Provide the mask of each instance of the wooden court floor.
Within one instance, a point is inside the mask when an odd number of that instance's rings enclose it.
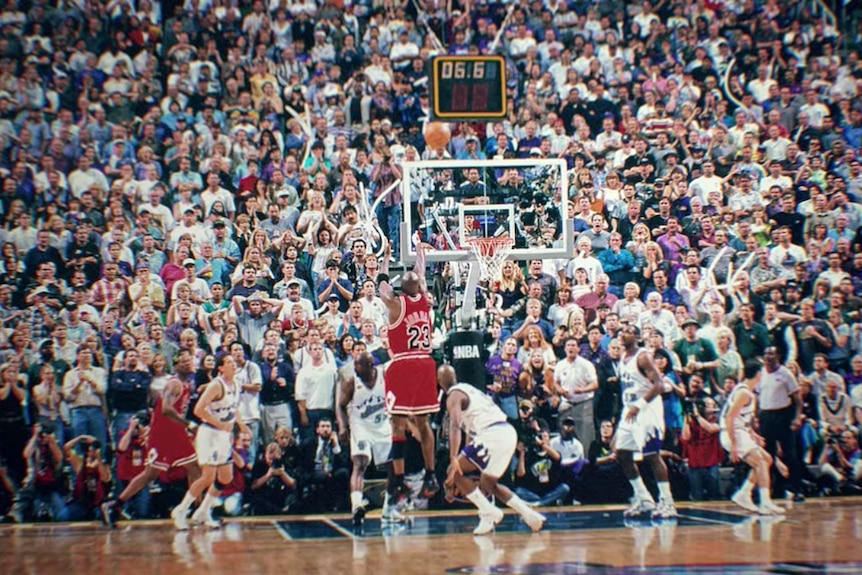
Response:
[[[113,532],[96,523],[0,526],[0,574],[197,574],[201,575],[274,573],[387,575],[447,573],[521,574],[732,573],[862,573],[862,499],[810,500],[790,510],[785,519],[753,519],[728,504],[680,505],[681,518],[675,522],[623,522],[621,507],[558,508],[549,513],[548,530],[533,535],[509,513],[495,534],[479,538],[470,533],[477,520],[472,512],[417,514],[412,526],[385,528],[371,515],[362,534],[353,534],[347,516],[313,517],[247,518],[227,523],[221,530],[209,531],[199,528],[177,533],[167,521],[121,523]]]

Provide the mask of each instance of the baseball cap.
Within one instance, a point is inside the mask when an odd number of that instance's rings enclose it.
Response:
[[[294,285],[299,286],[301,285],[299,281],[296,279],[290,279],[286,284],[287,287],[293,286]]]
[[[689,326],[693,325],[697,327],[701,327],[698,321],[693,318],[688,317],[690,318],[685,319],[682,324],[681,327],[684,329]]]
[[[182,266],[185,267],[190,266],[194,266],[195,264],[195,260],[191,258],[185,258],[187,259],[183,260]]]
[[[522,407],[528,407],[532,409],[534,405],[532,401],[528,399],[522,399],[519,403],[519,408]]]

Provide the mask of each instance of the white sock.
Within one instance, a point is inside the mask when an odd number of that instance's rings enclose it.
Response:
[[[758,489],[760,497],[760,504],[763,505],[771,502],[770,488],[761,487]]]
[[[670,485],[668,481],[658,481],[657,485],[659,489],[661,499],[668,502],[673,502],[673,498]]]
[[[473,503],[481,513],[494,513],[495,508],[477,486],[472,492],[467,495],[467,499]]]
[[[177,507],[179,509],[183,510],[187,512],[190,507],[194,503],[195,499],[190,493],[191,492],[187,491],[184,497]]]
[[[351,491],[350,495],[351,505],[351,510],[354,511],[359,508],[363,506],[363,495],[361,491]]]
[[[646,487],[641,477],[639,476],[634,479],[630,479],[629,481],[634,491],[634,495],[638,500],[649,501],[654,501],[652,496]]]
[[[210,511],[215,504],[218,496],[213,496],[209,490],[208,490],[200,507],[198,512],[209,514]]]
[[[513,494],[511,498],[506,503],[507,506],[515,510],[520,514],[523,515],[527,513],[533,512],[533,509],[517,495]]]
[[[747,479],[742,485],[739,490],[739,492],[748,494],[750,496],[756,486],[750,479]]]

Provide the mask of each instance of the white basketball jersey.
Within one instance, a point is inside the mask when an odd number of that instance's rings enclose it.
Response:
[[[640,354],[647,350],[639,349],[636,353],[628,358],[622,358],[620,361],[620,378],[622,386],[622,398],[624,406],[628,407],[643,397],[652,389],[653,385],[651,381],[641,372],[637,364],[637,361]]]
[[[224,379],[219,376],[212,380],[211,384],[218,383],[222,389],[222,398],[214,400],[209,404],[208,409],[220,422],[226,423],[235,421],[237,409],[239,401],[239,384],[228,384]]]
[[[378,367],[375,371],[375,379],[373,387],[369,388],[361,381],[357,374],[354,378],[354,386],[353,397],[349,411],[349,417],[351,426],[375,427],[388,422],[388,417],[385,411],[385,396],[383,370]]]
[[[493,401],[490,396],[470,385],[459,383],[451,387],[449,391],[458,390],[467,395],[469,403],[466,409],[462,411],[461,429],[472,436],[476,436],[481,431],[496,424],[507,421],[506,415]]]
[[[726,421],[726,417],[738,395],[744,391],[748,391],[750,395],[748,404],[742,407],[742,408],[735,417],[733,421],[733,426],[735,430],[750,430],[754,413],[754,407],[753,394],[750,393],[750,389],[743,383],[739,383],[733,389],[729,395],[721,411],[720,422],[721,431],[728,431]]]

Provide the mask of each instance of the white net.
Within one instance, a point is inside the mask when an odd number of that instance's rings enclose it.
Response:
[[[492,281],[498,278],[500,274],[502,265],[511,251],[514,245],[514,239],[504,235],[499,237],[477,238],[469,239],[468,242],[479,265],[480,277],[480,281]]]

